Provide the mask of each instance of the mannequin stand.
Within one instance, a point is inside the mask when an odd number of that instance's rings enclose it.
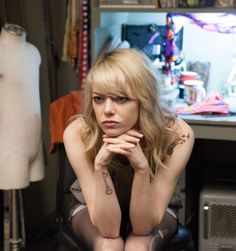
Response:
[[[11,226],[11,231],[9,243],[10,247],[10,251],[22,251],[25,245],[25,233],[24,222],[23,207],[23,203],[21,190],[10,190],[10,206]]]
[[[9,208],[10,232],[8,238],[9,247],[10,251],[17,251],[25,249],[25,239],[24,216],[22,194],[22,189],[30,185],[30,183],[44,179],[44,159],[41,134],[41,110],[40,101],[39,84],[41,57],[39,50],[32,44],[26,40],[26,32],[24,28],[14,24],[6,23],[2,28],[0,34],[0,63],[1,67],[0,86],[0,93],[4,93],[4,98],[0,98],[0,105],[1,109],[0,118],[0,189],[9,190]]]

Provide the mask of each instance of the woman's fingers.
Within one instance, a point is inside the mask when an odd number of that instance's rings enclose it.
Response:
[[[133,129],[126,132],[127,135],[139,138],[142,138],[143,136],[143,134]]]
[[[137,143],[141,140],[138,138],[127,135],[123,135],[115,138],[103,138],[103,140],[105,143],[112,144],[120,144],[126,142],[133,143]]]
[[[128,137],[132,137],[140,139],[143,137],[143,134],[133,129],[128,131],[127,132],[116,137],[114,138],[122,138],[127,137],[128,140]],[[108,137],[105,133],[103,136],[103,139],[109,138],[109,135]]]
[[[108,145],[116,148],[131,149],[136,147],[139,142],[134,142],[120,141],[116,141],[113,140],[105,142],[107,145],[108,147]]]
[[[118,145],[110,144],[107,145],[106,148],[109,152],[116,154],[124,154],[124,155],[128,153],[130,153],[128,152],[136,146],[133,144],[127,143],[129,144],[122,144]]]
[[[143,135],[137,131],[133,130],[130,130],[125,133],[117,137],[111,138],[113,137],[108,137],[105,135],[104,134],[103,140],[106,145],[106,149],[111,152],[113,153],[120,154],[126,154],[130,152],[128,151],[136,147]]]
[[[114,144],[123,142],[124,141],[132,143],[138,143],[143,136],[142,134],[137,131],[134,130],[130,130],[125,133],[113,138],[111,137],[109,137],[105,135],[103,137],[103,141],[107,143],[114,143]]]

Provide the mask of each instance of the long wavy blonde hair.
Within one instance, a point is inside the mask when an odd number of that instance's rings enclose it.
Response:
[[[163,150],[169,137],[173,133],[170,127],[176,117],[171,113],[163,110],[159,102],[159,79],[156,71],[153,67],[152,63],[148,57],[142,52],[135,49],[117,49],[109,53],[102,54],[91,69],[88,74],[85,81],[84,96],[84,125],[82,134],[89,160],[93,161],[102,144],[102,131],[98,125],[95,116],[92,103],[92,93],[94,86],[103,93],[116,96],[121,95],[129,96],[127,93],[127,84],[133,96],[139,101],[140,105],[138,124],[140,130],[144,136],[140,144],[149,163],[151,177],[155,174],[157,166],[164,166],[162,162],[163,156]]]

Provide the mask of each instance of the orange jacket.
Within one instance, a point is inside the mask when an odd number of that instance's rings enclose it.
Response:
[[[73,91],[68,94],[62,97],[51,103],[50,108],[49,126],[50,134],[50,148],[49,153],[55,153],[57,144],[62,143],[63,143],[63,134],[66,127],[69,119],[74,115],[82,113],[82,103],[83,97],[82,92],[78,91]]]

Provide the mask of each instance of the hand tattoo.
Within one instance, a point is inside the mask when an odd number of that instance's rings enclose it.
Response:
[[[103,179],[105,184],[106,190],[105,188],[105,193],[109,195],[111,195],[113,191],[112,188],[110,188],[107,181],[108,173],[104,172],[102,172]]]
[[[184,134],[177,139],[173,139],[175,140],[168,146],[167,150],[167,154],[170,156],[172,155],[175,147],[179,144],[183,144],[186,140],[190,138],[190,134],[188,132],[188,135],[184,135]]]

